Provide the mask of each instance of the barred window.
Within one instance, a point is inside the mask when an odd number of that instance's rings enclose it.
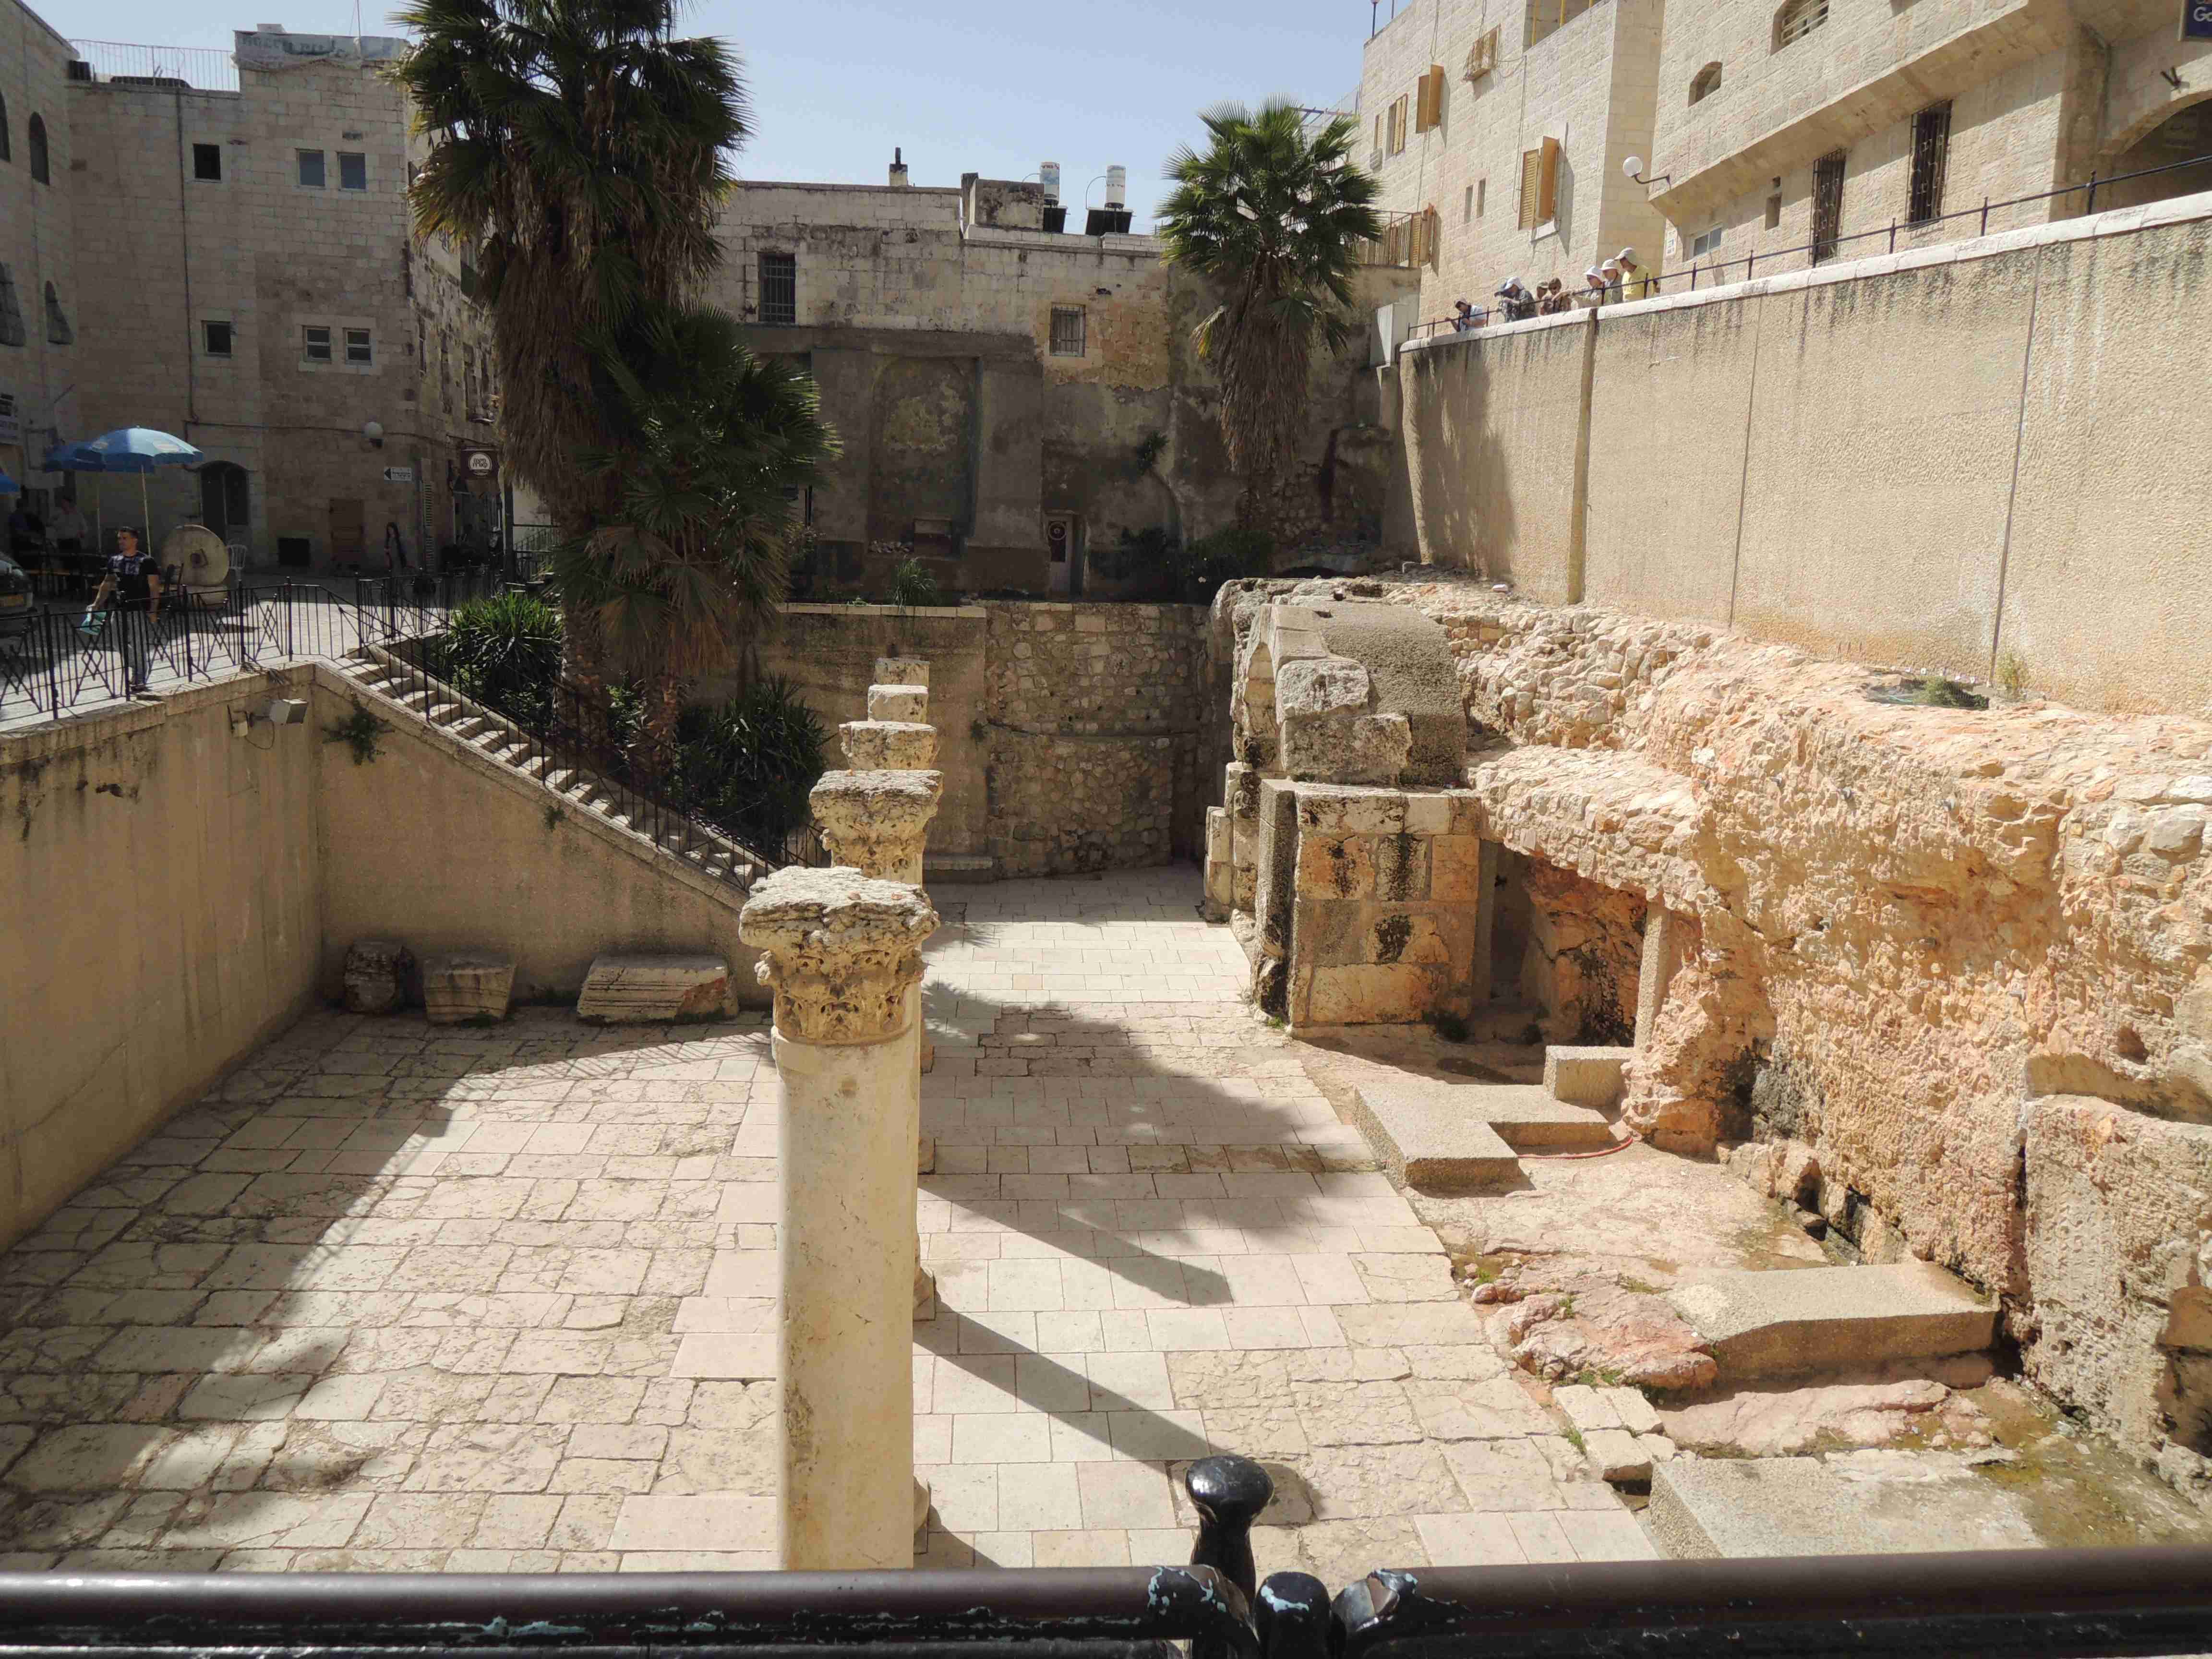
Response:
[[[1828,15],[1828,0],[1788,0],[1777,13],[1773,30],[1773,50],[1778,51],[1824,26]]]
[[[1086,355],[1086,308],[1079,307],[1054,307],[1051,313],[1049,351],[1053,356],[1082,357]]]
[[[796,286],[795,256],[791,253],[763,252],[758,256],[759,293],[758,321],[767,325],[792,325],[796,324]]]
[[[1948,160],[1952,106],[1948,100],[1921,110],[1914,118],[1907,218],[1909,223],[1920,225],[1940,216]]]

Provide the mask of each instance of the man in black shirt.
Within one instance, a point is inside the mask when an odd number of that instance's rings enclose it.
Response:
[[[134,696],[148,690],[148,642],[158,623],[163,585],[160,571],[152,556],[141,550],[137,530],[127,526],[116,530],[117,552],[107,560],[106,574],[91,603],[95,612],[112,599],[112,624],[117,629],[118,648],[125,664],[129,692]]]

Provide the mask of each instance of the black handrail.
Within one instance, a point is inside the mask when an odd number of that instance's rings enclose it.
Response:
[[[2212,163],[2212,155],[2201,155],[2189,159],[2101,178],[2094,171],[2087,180],[2053,190],[1994,201],[1985,198],[1979,205],[1902,223],[1893,218],[1886,227],[1823,239],[1799,246],[1752,252],[1736,258],[1694,263],[1686,270],[1661,274],[1652,272],[1602,289],[1605,305],[1623,303],[1627,288],[1640,288],[1638,298],[1657,297],[1668,291],[1696,290],[1702,273],[1708,284],[1724,283],[1726,270],[1741,263],[1747,281],[1760,264],[1807,253],[1812,268],[1832,262],[1844,244],[1886,236],[1888,252],[1895,252],[1899,229],[1913,234],[1957,219],[1979,217],[1978,234],[1988,234],[1990,215],[1994,211],[2086,192],[2084,215],[2094,213],[2097,192],[2119,184],[2172,171]],[[1423,338],[1453,329],[1456,318],[1447,316],[1416,323],[1408,330],[1407,339]],[[1571,299],[1585,302],[1588,290],[1571,291]],[[1576,313],[1589,310],[1588,303],[1577,303]]]

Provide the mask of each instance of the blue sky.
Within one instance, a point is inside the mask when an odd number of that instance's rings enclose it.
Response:
[[[1019,179],[1051,159],[1062,165],[1064,200],[1079,209],[1085,188],[1113,162],[1129,168],[1131,206],[1144,225],[1168,155],[1198,135],[1196,112],[1218,101],[1282,94],[1311,106],[1331,105],[1357,87],[1370,10],[1365,0],[1215,0],[1208,6],[1161,0],[1060,0],[1057,4],[811,0],[765,7],[697,0],[684,13],[686,29],[732,40],[744,55],[754,101],[755,137],[738,162],[745,177],[879,184],[895,145],[903,147],[915,185],[956,185],[963,170]],[[172,0],[33,0],[33,6],[64,36],[228,49],[230,29],[274,21],[301,32],[354,33],[353,0],[236,0],[179,11]],[[362,0],[361,32],[389,33],[382,0]]]

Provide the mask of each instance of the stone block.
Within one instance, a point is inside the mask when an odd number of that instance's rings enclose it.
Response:
[[[1495,842],[1486,842],[1474,836],[1455,834],[1435,838],[1429,842],[1429,896],[1436,902],[1474,904],[1481,902],[1495,874]]]
[[[1397,835],[1406,831],[1406,796],[1399,791],[1387,788],[1302,785],[1297,787],[1299,828],[1327,834]]]
[[[867,691],[867,711],[870,720],[916,723],[927,723],[928,692],[927,686],[907,684],[872,684]]]
[[[1407,834],[1430,837],[1440,836],[1450,833],[1453,816],[1453,803],[1449,796],[1437,793],[1408,792],[1406,797],[1405,811],[1405,830]]]
[[[1543,1081],[1547,1091],[1563,1103],[1604,1109],[1620,1099],[1623,1088],[1623,1070],[1635,1052],[1631,1048],[1553,1046],[1547,1048]]]
[[[1334,899],[1367,898],[1375,892],[1375,873],[1371,838],[1358,836],[1319,836],[1308,834],[1298,836],[1296,870],[1296,890],[1298,895]]]
[[[416,965],[414,957],[404,944],[394,941],[366,939],[355,941],[348,951],[343,971],[343,1003],[349,1012],[374,1015],[388,1014],[403,1007],[407,999],[409,985]]]
[[[1982,1475],[1954,1455],[1873,1453],[1827,1458],[1677,1459],[1656,1464],[1645,1522],[1668,1555],[1676,1559],[1754,1558],[2031,1548],[2043,1545],[2017,1497]]]
[[[1440,989],[1433,969],[1403,964],[1376,964],[1315,968],[1305,1023],[1318,1024],[1407,1024],[1425,1020],[1435,1005]]]
[[[1885,1266],[1816,1268],[1786,1272],[1723,1272],[1669,1291],[1668,1299],[1712,1352],[1724,1380],[1842,1370],[1887,1361],[1974,1352],[1987,1349],[1996,1334],[1996,1309],[1962,1281],[1931,1263],[1916,1261]]]
[[[1613,1428],[1586,1433],[1583,1446],[1592,1462],[1597,1465],[1602,1479],[1613,1484],[1642,1485],[1652,1478],[1653,1457],[1638,1437],[1623,1429]]]
[[[594,1023],[665,1022],[720,1018],[728,1011],[730,1000],[728,962],[720,955],[608,955],[596,957],[589,969],[576,1009],[578,1018]]]
[[[924,723],[884,720],[848,721],[839,726],[847,765],[853,769],[881,770],[929,769],[936,765],[937,734],[935,727]]]
[[[425,957],[421,968],[426,1017],[431,1024],[458,1024],[503,1019],[508,1013],[515,966],[511,957],[486,952],[453,952]]]
[[[1430,841],[1408,834],[1376,837],[1372,843],[1375,896],[1386,902],[1407,903],[1421,902],[1430,896]]]
[[[880,657],[875,660],[872,684],[917,686],[927,690],[930,684],[930,665],[927,659],[913,657]]]

